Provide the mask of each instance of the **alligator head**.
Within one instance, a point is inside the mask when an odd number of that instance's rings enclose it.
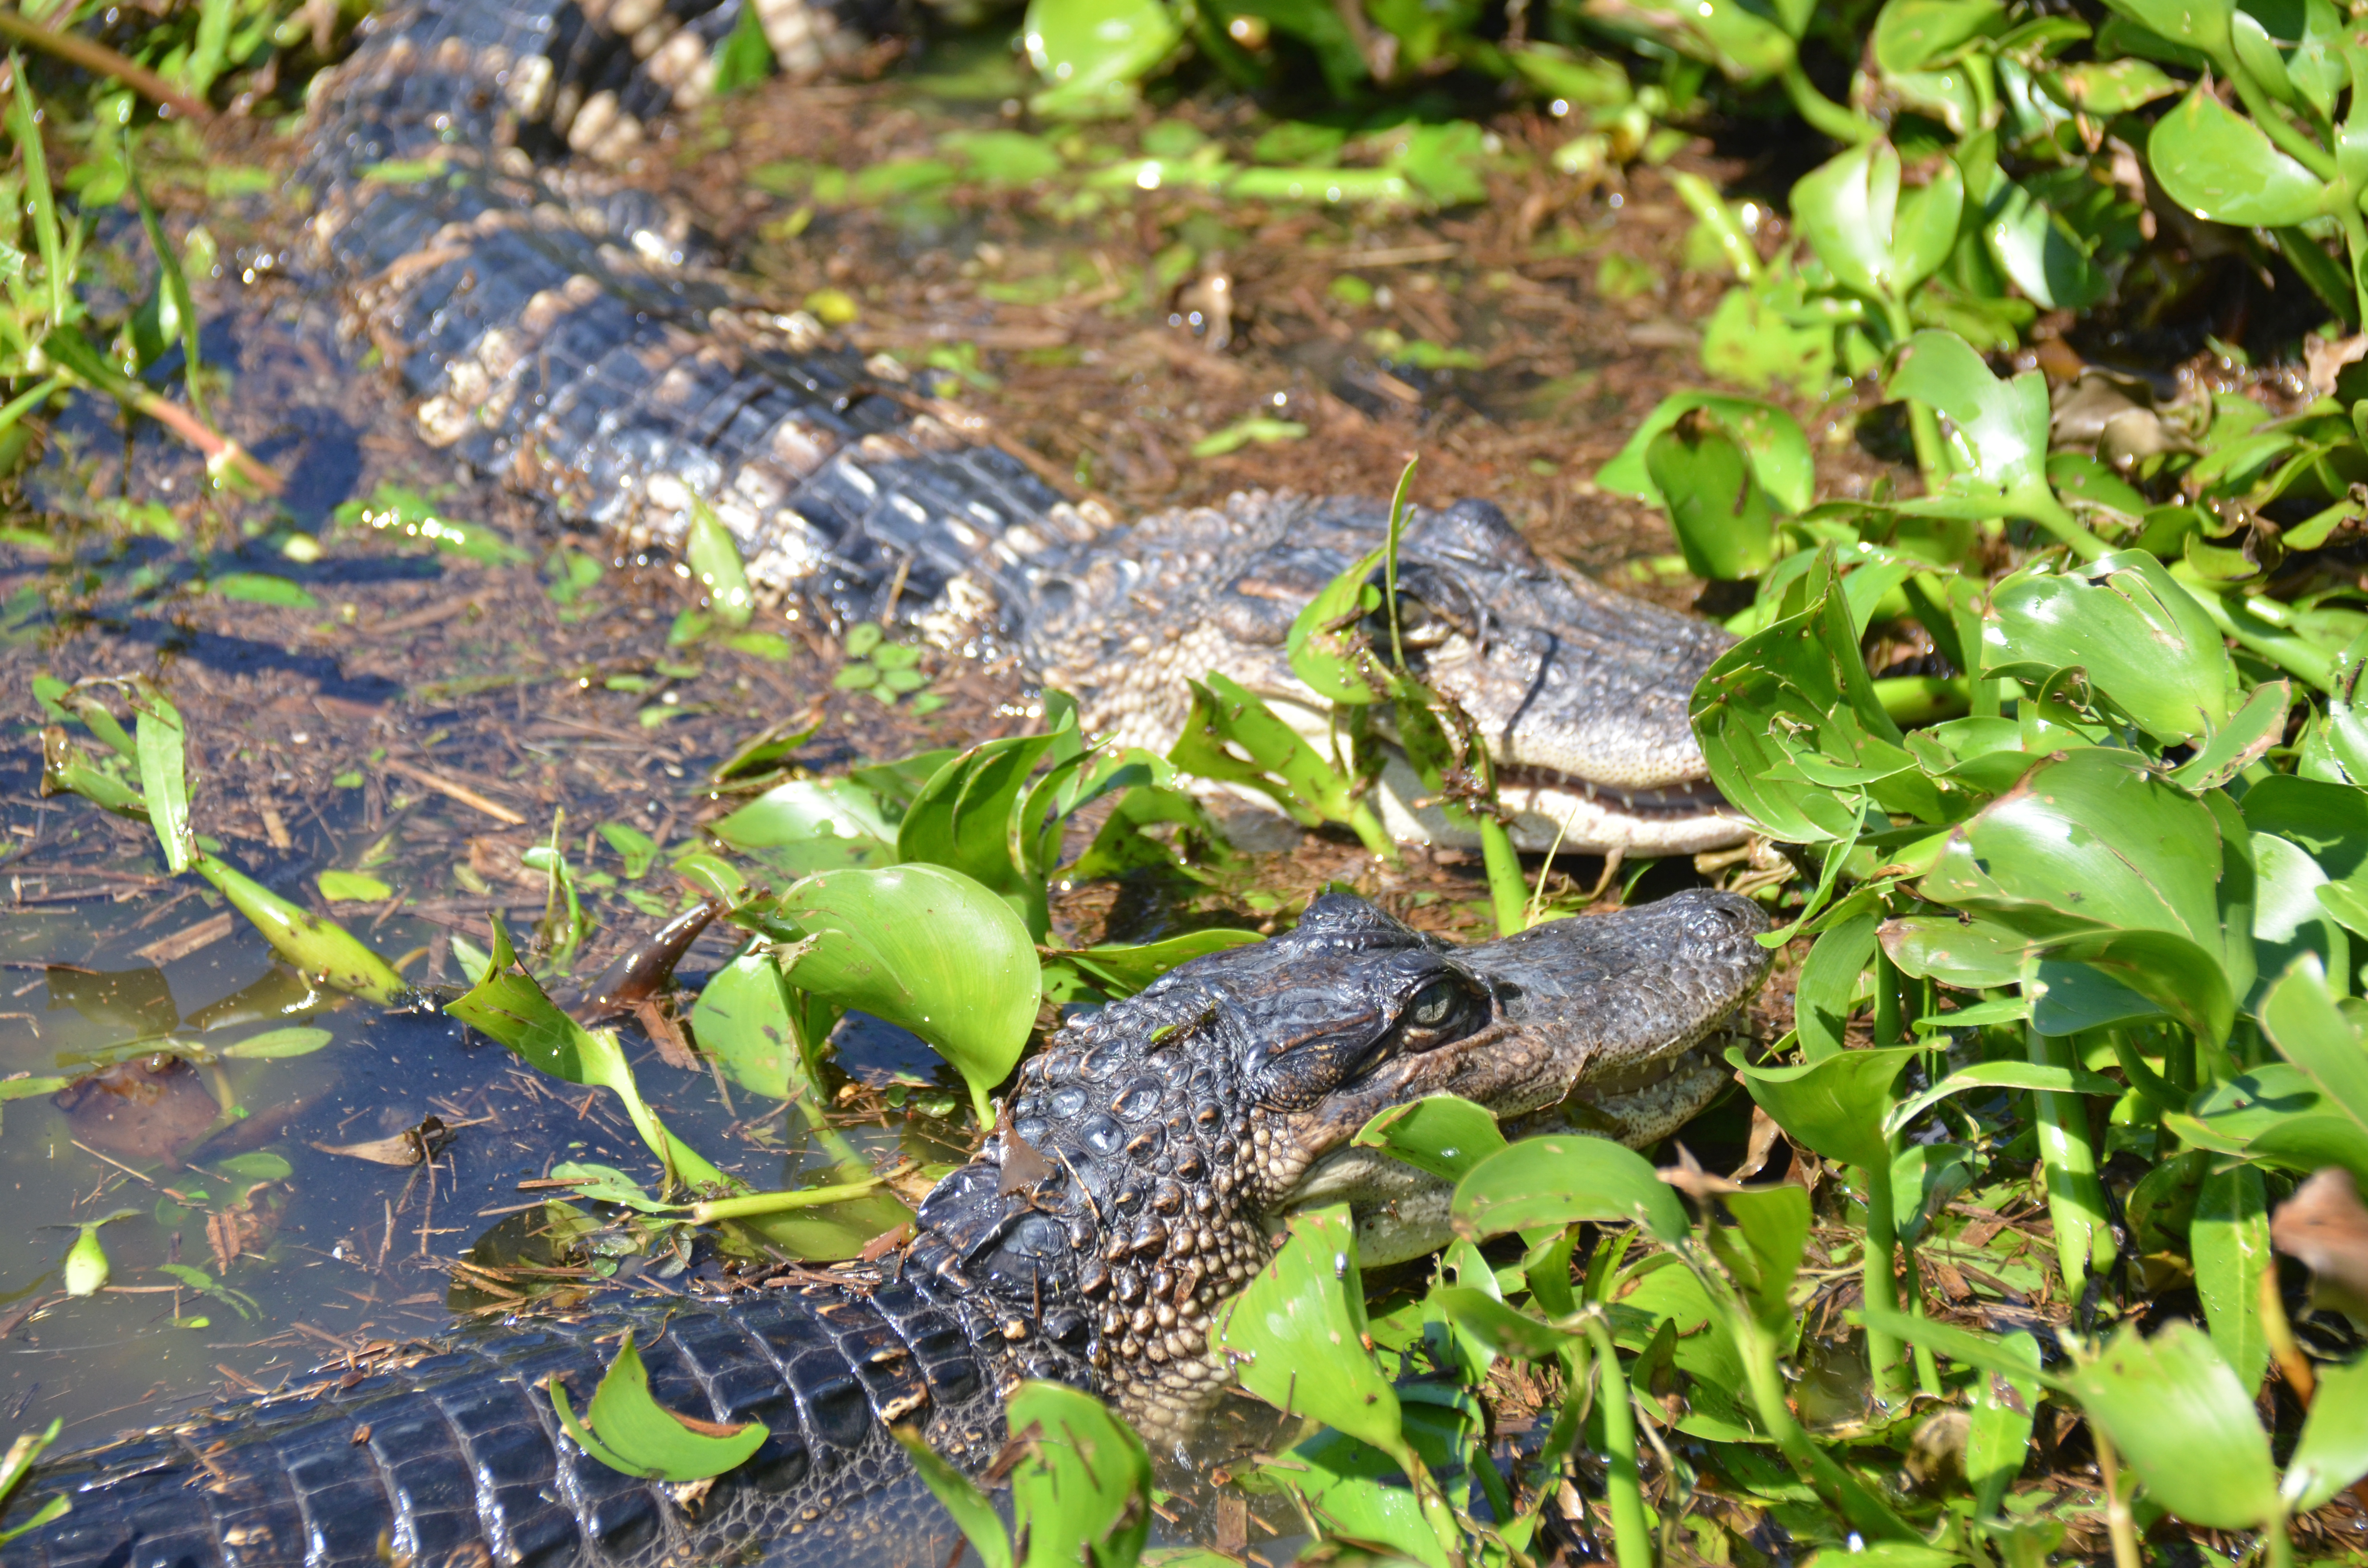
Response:
[[[1557,1117],[1639,1142],[1658,1137],[1703,1107],[1727,1076],[1715,1051],[1769,967],[1759,907],[1735,895],[1692,891],[1634,911],[1554,922],[1498,941],[1461,947],[1417,934],[1353,897],[1321,897],[1291,933],[1183,965],[1136,995],[1067,1025],[1019,1073],[980,1159],[946,1178],[924,1203],[907,1266],[942,1276],[973,1302],[994,1301],[1009,1375],[1092,1380],[1147,1429],[1178,1429],[1219,1389],[1224,1375],[1208,1356],[1209,1314],[1266,1263],[1278,1216],[1302,1204],[1349,1201],[1369,1258],[1416,1256],[1447,1240],[1445,1193],[1435,1181],[1349,1141],[1376,1112],[1433,1094],[1459,1094],[1509,1119]]]
[[[1492,756],[1520,848],[1684,855],[1740,842],[1747,827],[1713,788],[1687,717],[1691,688],[1732,640],[1714,627],[1620,596],[1540,557],[1491,504],[1467,500],[1442,510],[1413,509],[1404,529],[1398,576],[1397,629],[1410,663],[1474,719]],[[1022,639],[1042,679],[1079,696],[1087,726],[1164,753],[1186,722],[1188,680],[1218,670],[1266,699],[1315,744],[1329,748],[1330,709],[1290,670],[1287,639],[1292,619],[1328,581],[1383,542],[1388,509],[1372,501],[1247,494],[1221,506],[1164,513],[1046,560],[1036,572]],[[1463,843],[1402,756],[1392,756],[1378,791],[1387,824],[1399,838]],[[1386,645],[1386,617],[1377,613],[1371,630]]]

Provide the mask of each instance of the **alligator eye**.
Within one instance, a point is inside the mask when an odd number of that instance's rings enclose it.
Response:
[[[1436,1029],[1454,1017],[1466,1000],[1463,988],[1452,980],[1442,978],[1432,982],[1415,994],[1406,1005],[1403,1016],[1406,1025],[1425,1031]]]

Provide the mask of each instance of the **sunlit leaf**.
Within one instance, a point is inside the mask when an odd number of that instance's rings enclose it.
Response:
[[[583,1421],[577,1419],[559,1379],[551,1379],[547,1392],[564,1431],[580,1449],[614,1471],[645,1479],[684,1483],[719,1475],[745,1462],[770,1435],[764,1423],[723,1424],[687,1416],[657,1405],[650,1394],[646,1374],[630,1330],[594,1394]]]

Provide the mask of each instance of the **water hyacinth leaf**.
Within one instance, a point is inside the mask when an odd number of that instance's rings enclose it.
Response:
[[[1462,1286],[1434,1288],[1427,1300],[1459,1328],[1470,1334],[1492,1353],[1536,1362],[1553,1363],[1558,1352],[1577,1338],[1508,1305],[1479,1288]]]
[[[99,765],[61,728],[54,725],[44,728],[42,790],[47,794],[69,793],[78,796],[116,815],[142,822],[150,820],[147,805],[141,794],[110,767]]]
[[[1007,1413],[1010,1430],[1028,1450],[1010,1476],[1016,1539],[1025,1568],[1064,1568],[1080,1563],[1118,1567],[1139,1559],[1152,1520],[1150,1460],[1141,1439],[1110,1407],[1092,1395],[1054,1381],[1028,1381],[1012,1395]]]
[[[0,1459],[0,1501],[6,1501],[62,1431],[62,1419],[53,1419],[42,1432],[18,1435]],[[14,1527],[0,1530],[0,1547],[67,1514],[72,1506],[68,1497],[61,1494],[47,1498],[38,1508]]]
[[[746,627],[753,616],[754,598],[735,538],[711,506],[695,497],[691,505],[692,519],[685,542],[685,562],[708,594],[708,610],[716,622],[734,631]]]
[[[1326,701],[1355,706],[1370,705],[1383,699],[1386,674],[1375,668],[1372,656],[1355,623],[1382,607],[1382,587],[1367,580],[1383,563],[1387,547],[1373,551],[1334,577],[1294,618],[1285,640],[1292,671]]]
[[[1987,1088],[2088,1094],[2118,1099],[2127,1086],[2100,1074],[2017,1061],[1978,1062],[1952,1073],[1926,1090],[1897,1103],[1883,1117],[1884,1133],[1897,1133],[1941,1100],[1969,1089]]]
[[[2266,1192],[2260,1171],[2251,1165],[2238,1165],[2208,1175],[2199,1189],[2189,1233],[2190,1249],[2195,1270],[2197,1294],[2203,1306],[2211,1339],[2247,1392],[2257,1390],[2269,1364],[2270,1351],[2260,1310],[2262,1281],[2273,1265],[2266,1209]]]
[[[2283,1491],[2291,1507],[2298,1513],[2319,1508],[2368,1473],[2368,1355],[2341,1365],[2317,1364],[2317,1391],[2283,1477]]]
[[[647,1372],[628,1330],[611,1365],[596,1390],[583,1421],[577,1419],[559,1378],[553,1375],[546,1387],[562,1428],[586,1453],[621,1473],[650,1480],[684,1483],[723,1474],[748,1460],[770,1435],[764,1423],[725,1424],[688,1416],[659,1406],[650,1395]]]
[[[2168,744],[2190,744],[2219,731],[2228,722],[2238,698],[2237,675],[2216,624],[2152,554],[2132,550],[2068,571],[2025,570],[1998,584],[1984,631],[1984,673],[2025,675],[2067,667],[2084,668],[2092,685],[2157,740]]]
[[[1183,35],[1174,15],[1157,0],[1030,0],[1021,38],[1030,61],[1048,86],[1030,100],[1034,111],[1058,118],[1123,112],[1136,98],[1136,84],[1163,62]]]
[[[1646,472],[1667,502],[1670,525],[1689,570],[1707,581],[1732,581],[1755,576],[1773,561],[1779,508],[1755,477],[1745,448],[1706,410],[1694,410],[1655,437],[1646,450]]]
[[[326,869],[318,873],[315,880],[323,897],[332,902],[381,902],[391,896],[393,891],[388,884],[377,878],[362,872],[336,869]]]
[[[1267,1266],[1233,1301],[1219,1311],[1214,1344],[1234,1364],[1242,1385],[1280,1409],[1315,1418],[1340,1432],[1389,1452],[1402,1448],[1401,1417],[1397,1395],[1364,1347],[1368,1331],[1353,1222],[1347,1206],[1335,1206],[1290,1215],[1287,1239]]]
[[[1565,1224],[1575,1221],[1635,1223],[1656,1240],[1671,1244],[1689,1233],[1684,1205],[1641,1155],[1608,1140],[1576,1135],[1521,1140],[1483,1159],[1458,1181],[1452,1208],[1456,1233],[1475,1241],[1513,1231]]]
[[[2169,773],[2182,788],[2198,792],[2222,788],[2262,757],[2283,739],[2293,698],[2291,682],[2279,680],[2261,683],[2247,695],[2240,708],[2185,762]]]
[[[1964,1460],[1966,1480],[1975,1490],[1979,1516],[1995,1516],[2008,1487],[2026,1464],[2032,1431],[2039,1403],[2041,1354],[2036,1339],[2028,1333],[2016,1332],[1995,1342],[2001,1354],[2028,1363],[2025,1374],[2011,1377],[1986,1368],[1978,1369],[1973,1387]]]
[[[731,1081],[768,1099],[803,1097],[815,1092],[812,1050],[792,1016],[793,1001],[774,956],[767,951],[740,955],[713,975],[700,993],[690,1013],[690,1028],[700,1049],[713,1055]]]
[[[2118,1332],[2096,1359],[2073,1369],[2061,1380],[2091,1420],[2103,1429],[2155,1501],[2190,1523],[2223,1529],[2260,1528],[2276,1517],[2281,1508],[2278,1480],[2266,1436],[2242,1384],[2203,1332],[2188,1323],[2174,1321],[2149,1341],[2132,1325]]]
[[[485,976],[468,993],[447,1006],[446,1012],[505,1046],[541,1072],[569,1084],[607,1088],[618,1096],[638,1133],[666,1167],[669,1176],[699,1188],[738,1192],[745,1188],[673,1135],[643,1097],[624,1055],[612,1031],[587,1029],[557,1006],[518,963],[505,925],[496,915],[492,921],[494,942]]]
[[[1023,800],[1030,797],[1030,776],[1045,758],[1076,757],[1075,710],[1068,710],[1050,733],[990,740],[951,757],[923,784],[905,811],[896,834],[897,858],[906,862],[927,862],[951,869],[1006,898],[1034,938],[1042,938],[1050,926],[1044,880],[1031,859],[1028,841],[1036,824],[1021,822]]]
[[[311,915],[211,856],[199,852],[192,868],[227,898],[233,907],[253,923],[272,948],[303,974],[324,985],[381,1004],[392,1004],[410,989],[405,982],[380,955],[335,923]]]
[[[577,1196],[587,1200],[608,1202],[647,1213],[666,1213],[677,1207],[653,1199],[640,1185],[626,1173],[609,1165],[589,1162],[562,1162],[551,1166],[550,1178],[573,1184]]]
[[[1879,300],[1891,299],[1900,286],[1894,274],[1893,233],[1898,206],[1901,167],[1898,153],[1886,140],[1851,147],[1797,181],[1790,196],[1795,223],[1839,281],[1854,291]]]
[[[2019,982],[2031,937],[2009,924],[1981,915],[1961,916],[1904,916],[1884,922],[1877,933],[1881,945],[1902,972],[1913,977],[1933,979],[1968,990],[1995,989]]]
[[[2341,187],[2323,181],[2275,146],[2260,129],[2200,87],[2155,124],[2147,142],[2148,165],[2168,196],[2200,218],[2243,227],[2283,228],[2305,223],[2328,210]]]
[[[1811,1226],[1810,1198],[1805,1188],[1787,1183],[1721,1194],[1720,1202],[1736,1222],[1732,1227],[1713,1225],[1705,1233],[1708,1243],[1741,1290],[1760,1325],[1789,1346],[1793,1315],[1790,1295]]]
[[[728,846],[793,876],[841,868],[894,863],[897,833],[874,792],[853,779],[800,779],[780,783],[734,812],[707,824],[707,831]]]
[[[1873,960],[1876,944],[1875,915],[1866,913],[1835,924],[1820,934],[1803,963],[1795,994],[1795,1030],[1805,1060],[1815,1062],[1843,1050],[1843,1038],[1860,982]]]
[[[1815,464],[1805,434],[1789,413],[1771,403],[1731,394],[1689,392],[1671,394],[1656,406],[1615,458],[1596,473],[1596,483],[1602,488],[1660,506],[1668,504],[1651,476],[1645,457],[1654,440],[1692,412],[1704,411],[1742,445],[1751,460],[1754,480],[1787,512],[1804,511],[1814,499]]]
[[[1791,1067],[1743,1067],[1741,1073],[1748,1093],[1793,1141],[1835,1162],[1868,1168],[1879,1164],[1887,1171],[1891,1158],[1883,1123],[1891,1104],[1890,1087],[1908,1060],[1925,1054],[1916,1047],[1848,1051],[1815,1062]]]
[[[2094,262],[2066,222],[2019,182],[2002,181],[1982,221],[1982,237],[1992,258],[2025,297],[2044,309],[2084,309],[2102,299],[2111,288],[2111,277]]]
[[[985,1568],[1015,1568],[1011,1543],[996,1506],[969,1477],[937,1452],[916,1425],[901,1422],[889,1427],[891,1434],[906,1451],[923,1483],[946,1509]]]
[[[2237,998],[2214,951],[2172,932],[2135,930],[2081,933],[2049,939],[2032,950],[2043,959],[2038,980],[2025,989],[2037,994],[2032,1013],[2034,1024],[2044,1035],[2073,1033],[2115,1022],[2142,1020],[2159,1016],[2174,1017],[2213,1044],[2225,1040],[2234,1020]]]
[[[177,875],[189,869],[199,853],[189,822],[189,803],[186,774],[184,724],[176,708],[157,690],[143,681],[131,700],[136,712],[135,744],[143,797],[171,873]]]
[[[2000,914],[2036,930],[2095,927],[2165,931],[2184,937],[2209,953],[2223,946],[2217,893],[2222,867],[2221,839],[2209,809],[2152,773],[2143,758],[2133,753],[2088,748],[2045,762],[1952,837],[1937,866],[1922,881],[1923,894],[1938,902]]]
[[[622,874],[629,880],[638,880],[645,875],[656,858],[659,846],[649,835],[623,823],[607,822],[598,825],[598,835],[620,858]]]
[[[2048,93],[2067,107],[2089,114],[2103,121],[2178,92],[2182,84],[2148,61],[2132,56],[2115,60],[2086,62],[2058,66],[2040,77]]]
[[[790,983],[844,1007],[858,1008],[915,1032],[948,1059],[967,1082],[982,1127],[993,1121],[987,1094],[1008,1074],[1028,1038],[1041,1001],[1041,974],[1031,937],[1008,903],[971,878],[938,865],[910,865],[883,869],[831,871],[804,879],[781,895],[780,910],[809,937],[784,966]]]
[[[1477,1163],[1508,1145],[1493,1115],[1483,1107],[1453,1095],[1437,1095],[1380,1111],[1360,1129],[1352,1142],[1358,1147],[1378,1148],[1399,1160],[1450,1182],[1460,1181]]]
[[[2316,958],[2305,955],[2271,986],[2260,1006],[2260,1027],[2282,1055],[2302,1072],[2320,1093],[2322,1108],[2348,1119],[2368,1133],[2368,1049],[2363,1049],[2358,1030],[2329,994]]]
[[[1914,509],[1948,515],[1953,508],[1978,517],[2060,512],[2044,473],[2051,419],[2045,378],[2034,370],[2001,381],[1973,348],[1954,334],[1929,328],[1915,334],[1897,354],[1884,389],[1889,396],[1924,403],[1949,417],[1959,470],[1949,476],[1940,496],[1911,504]]]
[[[219,1054],[226,1058],[241,1060],[278,1060],[307,1055],[326,1046],[333,1038],[329,1030],[307,1027],[289,1027],[264,1031],[244,1039],[222,1050]]]
[[[1076,949],[1050,949],[1045,955],[1046,963],[1064,961],[1076,967],[1113,997],[1133,994],[1175,967],[1194,959],[1262,940],[1256,933],[1213,926],[1141,945],[1112,944]]]

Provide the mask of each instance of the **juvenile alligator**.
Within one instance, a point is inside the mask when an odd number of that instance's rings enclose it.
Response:
[[[353,58],[319,86],[301,177],[313,198],[303,256],[351,301],[350,317],[415,399],[419,431],[460,460],[545,497],[561,515],[646,543],[680,538],[697,504],[711,506],[739,540],[755,581],[795,615],[915,619],[949,647],[1014,640],[1039,680],[1079,695],[1086,724],[1164,751],[1183,717],[1184,677],[1222,670],[1321,729],[1318,707],[1281,658],[1282,631],[1311,592],[1379,542],[1386,513],[1373,502],[1244,494],[1217,507],[1166,511],[1122,527],[1097,504],[1070,505],[973,414],[922,394],[892,360],[863,361],[803,314],[777,315],[747,305],[681,210],[587,165],[642,147],[642,116],[701,101],[712,73],[707,50],[735,23],[738,0],[416,0],[377,22]],[[1434,682],[1478,719],[1505,778],[1522,846],[1671,855],[1737,842],[1744,828],[1712,789],[1686,719],[1687,695],[1728,639],[1710,627],[1621,597],[1539,559],[1491,506],[1471,502],[1415,518],[1406,546],[1403,611]],[[753,0],[782,61],[817,71],[884,23],[854,1]],[[1402,837],[1444,830],[1402,767],[1383,794]],[[571,148],[591,156],[554,165],[544,155]]]
[[[1369,1260],[1415,1256],[1446,1240],[1442,1192],[1429,1177],[1348,1141],[1378,1110],[1433,1093],[1459,1093],[1516,1124],[1571,1114],[1636,1142],[1656,1137],[1697,1110],[1726,1075],[1716,1053],[1768,966],[1758,906],[1730,894],[1693,891],[1630,912],[1551,923],[1497,942],[1462,948],[1418,935],[1351,897],[1319,898],[1292,933],[1181,966],[1137,995],[1065,1028],[1020,1070],[985,1148],[920,1205],[918,1237],[871,1278],[499,1328],[457,1339],[439,1353],[296,1399],[263,1402],[156,1430],[40,1470],[17,1494],[13,1516],[63,1490],[73,1512],[0,1550],[0,1568],[368,1568],[380,1563],[643,1564],[763,1561],[770,1568],[944,1563],[955,1540],[887,1429],[909,1422],[958,1464],[980,1470],[1001,1447],[1000,1399],[1017,1379],[1053,1379],[1099,1392],[1155,1439],[1182,1433],[1226,1376],[1209,1350],[1210,1314],[1269,1256],[1269,1226],[1293,1205],[1350,1201]],[[772,1434],[757,1456],[694,1505],[603,1468],[558,1435],[541,1381],[561,1375],[581,1403],[623,1328],[635,1328],[661,1403],[723,1421],[764,1420]]]

